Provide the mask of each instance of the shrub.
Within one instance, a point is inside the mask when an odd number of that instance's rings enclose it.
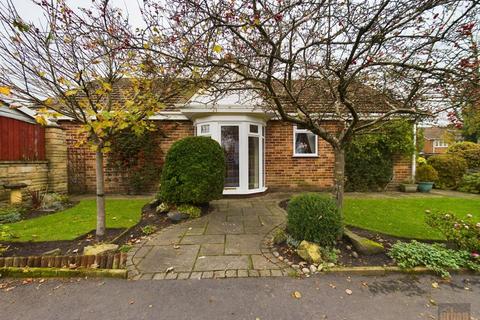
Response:
[[[418,166],[415,177],[417,182],[434,182],[438,180],[438,173],[431,165],[425,164]]]
[[[459,142],[454,144],[448,148],[447,153],[460,157],[466,160],[468,168],[480,168],[480,144],[464,141],[466,142]]]
[[[479,270],[479,265],[472,261],[470,253],[462,250],[458,251],[446,248],[445,246],[438,244],[427,244],[418,242],[414,240],[410,243],[402,242],[398,242],[394,244],[388,253],[389,256],[394,259],[399,267],[404,268],[412,268],[420,266],[424,266],[443,277],[449,277],[450,275],[448,269],[457,270],[463,267],[475,270]]]
[[[189,215],[190,218],[199,218],[201,215],[201,209],[197,207],[191,205],[187,205],[185,204],[177,207],[177,210],[181,213],[183,213]]]
[[[188,137],[174,143],[167,154],[161,177],[161,182],[159,196],[161,200],[169,203],[180,204],[186,203],[195,204],[207,203],[212,200],[220,198],[223,191],[225,171],[225,165],[224,152],[221,146],[217,142],[210,138],[206,137]]]
[[[293,197],[289,202],[287,208],[287,230],[290,235],[297,240],[305,240],[318,243],[322,246],[330,246],[334,244],[336,240],[342,235],[343,229],[341,217],[335,202],[332,198],[316,193],[305,193]]]
[[[466,174],[464,175],[458,189],[459,191],[473,193],[480,193],[480,172],[476,172],[478,173]]]
[[[143,234],[148,235],[153,234],[157,229],[158,228],[154,225],[147,225],[141,228]]]
[[[473,221],[473,216],[469,214],[463,219],[458,218],[452,213],[434,212],[426,211],[426,218],[425,220],[428,225],[440,231],[444,235],[446,239],[456,244],[458,248],[472,252],[480,253],[480,221]]]
[[[21,215],[24,209],[19,206],[12,205],[8,205],[6,206],[1,206],[0,209],[0,224],[11,223],[21,220]]]
[[[407,121],[399,120],[382,124],[370,132],[355,136],[347,146],[345,152],[345,174],[347,178],[345,188],[348,191],[375,191],[384,190],[393,177],[393,161],[395,156],[409,155],[414,153],[412,124]]]
[[[438,180],[435,185],[439,188],[444,189],[456,189],[460,182],[467,169],[467,165],[466,161],[462,158],[448,154],[442,154],[433,156],[428,159],[428,163],[435,168],[438,173]]]

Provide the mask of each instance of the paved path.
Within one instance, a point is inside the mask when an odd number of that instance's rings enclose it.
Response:
[[[75,279],[63,281],[55,280],[22,285],[20,280],[15,284],[16,288],[7,292],[0,290],[0,319],[17,320],[29,320],[46,319],[51,320],[70,319],[139,320],[144,319],[206,320],[217,319],[246,320],[320,319],[377,320],[437,319],[438,309],[437,303],[471,303],[472,319],[480,319],[480,277],[455,276],[449,284],[429,276],[413,277],[402,275],[391,275],[383,277],[371,277],[324,275],[316,275],[308,279],[300,280],[289,277],[191,280],[177,281],[134,281],[99,279],[95,280]],[[292,297],[293,291],[299,291],[302,296],[299,300]],[[432,288],[432,282],[439,282],[439,288]],[[346,294],[346,289],[353,290],[351,295]]]
[[[272,276],[280,276],[288,274],[289,268],[274,258],[269,249],[267,235],[277,226],[285,222],[285,211],[278,207],[279,200],[289,197],[280,192],[260,197],[241,199],[224,199],[212,202],[213,211],[207,215],[198,219],[171,226],[162,230],[130,251],[127,266],[129,273],[129,277],[133,279],[175,279]]]

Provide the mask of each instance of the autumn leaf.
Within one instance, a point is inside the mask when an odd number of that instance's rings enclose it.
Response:
[[[347,289],[345,290],[346,294],[351,295],[352,295],[353,292],[351,291],[353,290]]]
[[[213,46],[213,51],[217,53],[223,52],[221,51],[223,50],[222,46],[221,46],[217,44]]]
[[[76,94],[77,92],[77,90],[72,90],[74,89],[70,90],[69,90],[65,92],[65,94],[68,98],[68,96],[72,96]]]
[[[48,125],[47,124],[47,122],[44,116],[39,115],[35,117],[36,122],[44,126]],[[33,234],[32,237],[34,236]]]
[[[11,89],[8,87],[4,86],[0,86],[0,93],[1,95],[10,96],[11,92]]]
[[[295,291],[292,293],[292,297],[298,299],[299,299],[303,296],[302,295],[299,291]]]

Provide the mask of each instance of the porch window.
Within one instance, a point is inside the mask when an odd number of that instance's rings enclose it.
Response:
[[[301,127],[294,126],[293,139],[294,139],[293,143],[294,155],[296,157],[313,157],[318,156],[318,152],[317,148],[318,142],[318,136],[306,129]]]
[[[442,140],[434,140],[434,147],[448,147],[449,145],[446,141]]]

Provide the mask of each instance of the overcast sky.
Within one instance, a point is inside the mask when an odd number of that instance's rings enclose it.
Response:
[[[12,2],[14,3],[22,18],[27,21],[31,21],[36,23],[43,20],[42,13],[35,4],[33,4],[31,0],[13,0]],[[110,2],[113,6],[121,8],[124,12],[128,12],[130,23],[134,26],[142,26],[142,20],[140,15],[139,6],[137,0],[110,0]],[[89,7],[93,1],[89,0],[67,0],[67,2],[73,10],[79,7]],[[0,0],[2,4],[7,2],[7,0]],[[142,0],[139,1],[142,3]]]

